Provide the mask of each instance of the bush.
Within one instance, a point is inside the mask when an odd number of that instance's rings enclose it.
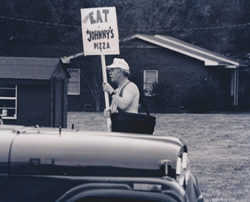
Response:
[[[189,112],[194,112],[203,113],[218,109],[218,107],[221,103],[221,94],[217,85],[213,82],[209,80],[201,79],[199,79],[197,83],[185,91],[183,97],[183,102],[182,100],[183,105],[187,108]]]
[[[244,88],[239,90],[239,105],[240,109],[247,111],[249,111],[250,109],[250,82],[247,82],[244,87]]]
[[[172,103],[172,101],[175,90],[174,84],[170,81],[162,80],[152,85],[152,91],[151,91],[153,102],[156,108],[160,110],[160,112],[166,112],[168,107],[171,107]]]

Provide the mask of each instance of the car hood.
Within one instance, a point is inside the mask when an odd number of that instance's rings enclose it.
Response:
[[[15,134],[11,133],[7,130],[0,130],[0,173],[7,173],[8,171],[8,166],[10,150],[12,142],[15,136]]]
[[[20,134],[16,136],[13,142],[10,155],[10,168],[8,172],[18,174],[58,175],[93,176],[119,176],[156,177],[164,175],[163,161],[168,161],[171,165],[172,169],[175,169],[177,157],[182,151],[185,145],[179,139],[171,137],[154,136],[148,135],[137,135],[118,133],[79,131],[71,131],[65,130],[59,131],[50,129],[42,131],[33,129]]]

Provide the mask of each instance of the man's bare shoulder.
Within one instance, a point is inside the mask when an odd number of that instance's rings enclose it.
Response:
[[[138,88],[136,84],[132,82],[129,82],[126,87],[125,89],[129,91],[136,90],[138,90]]]

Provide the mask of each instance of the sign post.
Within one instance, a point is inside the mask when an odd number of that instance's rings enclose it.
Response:
[[[117,23],[116,11],[115,7],[102,7],[100,8],[93,8],[81,9],[81,15],[82,33],[83,43],[84,55],[100,55],[101,57],[102,68],[103,82],[107,82],[106,64],[105,59],[105,55],[120,55],[119,46],[119,37]],[[109,96],[107,92],[104,92],[105,100],[105,106],[107,110],[109,107]],[[107,123],[108,131],[110,131],[111,122],[110,118],[107,118]]]
[[[105,82],[106,84],[107,80],[106,67],[105,56],[103,55],[101,55],[102,70],[103,78],[103,82]],[[105,108],[108,109],[109,107],[109,97],[108,92],[105,91],[104,93],[105,99]],[[108,132],[112,131],[111,130],[111,119],[109,118],[107,118],[107,124]]]

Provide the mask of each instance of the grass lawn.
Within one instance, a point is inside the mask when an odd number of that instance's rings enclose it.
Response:
[[[156,114],[156,125],[154,135],[164,135],[177,137],[185,141],[188,146],[192,173],[198,178],[198,181],[206,202],[250,202],[250,146],[250,114],[244,113],[242,114]],[[90,130],[107,131],[106,121],[102,113],[80,112],[68,112],[68,128],[74,123],[75,128],[83,130]]]

